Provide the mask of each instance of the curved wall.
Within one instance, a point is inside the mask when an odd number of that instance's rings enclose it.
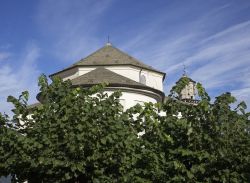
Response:
[[[127,91],[122,91],[122,96],[120,98],[120,102],[123,106],[125,110],[129,108],[135,106],[133,105],[139,104],[143,105],[144,102],[149,102],[156,103],[158,102],[156,98],[157,97],[149,96],[148,96],[142,93],[133,92]],[[113,91],[106,91],[106,93],[110,95],[111,93],[112,95]]]

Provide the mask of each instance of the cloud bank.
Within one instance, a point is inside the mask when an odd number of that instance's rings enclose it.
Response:
[[[14,66],[9,62],[14,62],[11,57],[9,59],[10,61],[0,66],[0,87],[1,85],[0,92],[0,102],[4,105],[1,105],[0,110],[10,114],[10,110],[13,106],[11,104],[7,103],[6,102],[8,96],[11,95],[18,97],[21,93],[23,91],[28,90],[30,93],[30,101],[31,103],[35,101],[35,97],[37,92],[38,92],[37,87],[37,80],[40,72],[39,71],[37,67],[37,61],[40,55],[40,51],[38,46],[36,44],[32,43],[28,43],[27,45],[22,52],[21,55],[18,55],[19,59],[14,61],[21,64],[16,67]]]

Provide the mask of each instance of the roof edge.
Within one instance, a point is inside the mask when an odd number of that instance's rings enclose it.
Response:
[[[145,85],[146,86],[142,85],[134,85],[126,84],[114,83],[110,83],[112,84],[108,84],[105,88],[114,87],[124,87],[137,89],[141,89],[145,90],[150,91],[161,96],[162,97],[162,101],[163,101],[165,97],[165,93],[162,91],[158,90],[154,88],[149,87]],[[86,87],[91,87],[97,85],[97,83],[92,83],[94,84],[86,84],[74,85],[71,86],[75,87],[79,86]]]
[[[143,67],[139,67],[135,65],[131,64],[112,64],[108,65],[97,65],[94,67],[98,68],[96,67],[111,66],[133,66],[138,68],[142,68],[146,70],[153,71],[151,72],[159,73],[163,75],[163,80],[165,80],[166,73],[160,71],[156,71],[156,70]],[[93,67],[94,65],[83,65],[85,66],[78,65],[74,65],[72,66],[57,72],[49,75],[50,78],[56,75],[71,69],[79,67],[79,68],[82,67],[91,67],[91,66]]]

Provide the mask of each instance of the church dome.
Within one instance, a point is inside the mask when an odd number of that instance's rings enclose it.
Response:
[[[87,88],[97,84],[104,83],[108,83],[104,90],[108,93],[111,93],[118,90],[122,92],[120,99],[125,108],[129,108],[137,103],[143,104],[145,102],[153,102],[151,103],[162,102],[164,99],[165,95],[163,91],[163,82],[165,78],[165,73],[158,70],[150,66],[145,64],[133,57],[115,47],[110,44],[108,44],[93,53],[77,62],[67,68],[50,75],[51,78],[57,76],[65,80],[71,80],[73,86],[79,86]]]

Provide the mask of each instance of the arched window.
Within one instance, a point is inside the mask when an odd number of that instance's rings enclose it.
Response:
[[[139,77],[140,81],[139,82],[145,85],[146,85],[146,79],[145,75],[140,75],[140,79]]]

